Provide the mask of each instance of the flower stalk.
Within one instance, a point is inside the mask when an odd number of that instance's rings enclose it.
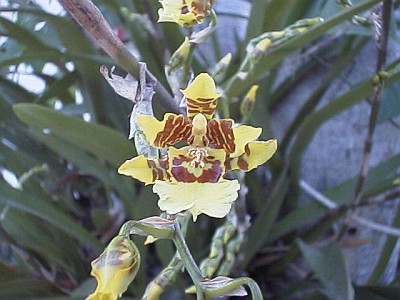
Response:
[[[201,280],[205,278],[202,273],[191,254],[178,222],[175,222],[175,235],[173,239],[172,239],[175,245],[181,259],[193,282],[196,288],[197,300],[201,300],[206,299],[201,286]]]

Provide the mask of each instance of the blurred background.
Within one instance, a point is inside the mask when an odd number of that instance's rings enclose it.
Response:
[[[400,192],[400,77],[399,4],[395,0],[386,16],[391,16],[388,33],[382,27],[383,1],[373,0],[353,1],[353,5],[340,5],[334,0],[252,0],[217,0],[214,7],[218,17],[218,27],[208,41],[196,48],[192,73],[212,72],[215,65],[224,55],[231,52],[233,57],[225,76],[217,80],[218,87],[226,94],[231,119],[263,128],[261,139],[278,138],[278,152],[267,166],[245,174],[246,208],[252,224],[235,255],[231,276],[249,276],[256,280],[267,299],[400,299],[398,263],[400,227],[399,201]],[[129,118],[133,103],[117,95],[98,70],[102,64],[110,68],[116,65],[79,26],[56,0],[0,0],[0,174],[0,299],[84,299],[96,286],[90,275],[90,262],[97,256],[126,220],[158,215],[157,198],[148,187],[116,173],[117,166],[137,153],[133,142],[128,140]],[[171,23],[157,23],[159,2],[155,0],[96,0],[96,4],[116,33],[138,59],[144,62],[160,83],[169,89],[163,67],[183,41],[186,31]],[[324,21],[270,46],[245,81],[237,81],[241,63],[248,53],[245,47],[264,32],[281,31],[300,19],[322,17]],[[174,253],[172,242],[162,240],[150,246],[143,246],[144,239],[133,237],[142,255],[143,264],[125,299],[140,299],[146,285],[169,261]],[[201,216],[196,224],[190,224],[186,238],[197,262],[207,256],[213,233],[224,221]],[[161,299],[189,299],[183,292],[191,283],[183,272]],[[260,85],[251,115],[245,117],[240,110],[241,101],[252,84]],[[377,77],[377,60],[385,58],[384,73]],[[385,34],[389,36],[387,50],[378,45]],[[159,117],[166,111],[154,101],[155,114]],[[360,189],[362,165],[368,171]],[[370,162],[364,164],[370,144]],[[115,73],[125,75],[123,69],[117,66]],[[364,17],[365,25],[353,21]],[[384,89],[380,94],[380,80],[384,80]],[[376,114],[375,122],[369,117]],[[369,132],[372,139],[366,142]]]

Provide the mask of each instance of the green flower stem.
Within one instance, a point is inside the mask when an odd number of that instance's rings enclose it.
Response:
[[[193,55],[194,49],[196,45],[191,43],[190,42],[190,46],[188,55],[187,59],[184,64],[183,69],[183,75],[181,78],[180,86],[181,84],[181,86],[186,85],[190,77],[190,72],[193,59]]]
[[[161,287],[163,291],[174,282],[177,275],[183,267],[183,263],[178,252],[176,252],[170,261],[167,267],[164,268],[147,286],[145,294],[142,296],[142,300],[146,300],[148,295],[147,294],[152,284],[156,284]],[[188,213],[186,215],[179,219],[181,226],[181,231],[183,236],[185,236],[187,231],[188,223],[192,215]]]
[[[230,293],[239,288],[243,285],[247,285],[249,287],[252,297],[253,300],[262,300],[264,299],[261,291],[257,283],[252,279],[248,277],[242,277],[233,280],[227,283],[223,286],[217,289],[206,289],[205,293],[207,297],[219,297]]]
[[[183,235],[178,221],[175,224],[175,235],[172,239],[176,247],[182,261],[185,267],[193,281],[196,288],[197,300],[204,300],[205,298],[204,293],[202,289],[201,282],[204,278],[204,277],[201,271],[194,260],[187,245]]]

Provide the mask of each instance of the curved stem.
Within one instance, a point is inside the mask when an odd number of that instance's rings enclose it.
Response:
[[[176,247],[182,261],[185,267],[193,281],[196,288],[197,300],[201,300],[205,299],[204,293],[201,286],[201,281],[204,277],[201,271],[194,260],[187,245],[183,235],[178,221],[175,224],[175,236],[173,237],[173,241]]]

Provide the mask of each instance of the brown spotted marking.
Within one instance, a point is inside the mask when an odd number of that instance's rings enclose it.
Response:
[[[237,164],[239,168],[243,171],[248,171],[249,169],[249,165],[247,161],[245,160],[244,155],[245,154],[241,155],[241,156],[237,158]]]
[[[165,122],[164,129],[158,133],[155,139],[154,144],[158,147],[163,148],[168,145],[172,145],[178,143],[178,142],[187,140],[189,138],[191,131],[191,126],[186,118],[182,115],[176,116],[170,115]]]
[[[215,98],[199,98],[193,99],[187,98],[187,113],[189,118],[192,118],[199,113],[202,113],[207,119],[211,119],[214,114],[217,104],[217,99]]]
[[[207,167],[200,168],[198,164],[195,164],[195,168],[199,168],[202,171],[200,176],[196,176],[196,175],[190,172],[187,166],[183,165],[184,162],[191,163],[195,158],[179,155],[179,157],[175,157],[172,161],[172,165],[170,171],[171,175],[179,182],[198,182],[202,183],[209,182],[218,182],[225,172],[224,167],[220,161],[214,160],[215,158],[211,156],[204,158],[204,163],[205,161]]]
[[[229,153],[233,153],[235,150],[235,141],[233,132],[232,127],[232,120],[219,120],[211,119],[208,123],[206,136],[209,140],[213,147],[217,149],[223,149]]]
[[[168,180],[169,178],[169,176],[167,172],[168,164],[169,163],[165,160],[167,159],[160,159],[158,160],[147,160],[148,167],[151,169],[153,177],[153,182],[156,180]]]

